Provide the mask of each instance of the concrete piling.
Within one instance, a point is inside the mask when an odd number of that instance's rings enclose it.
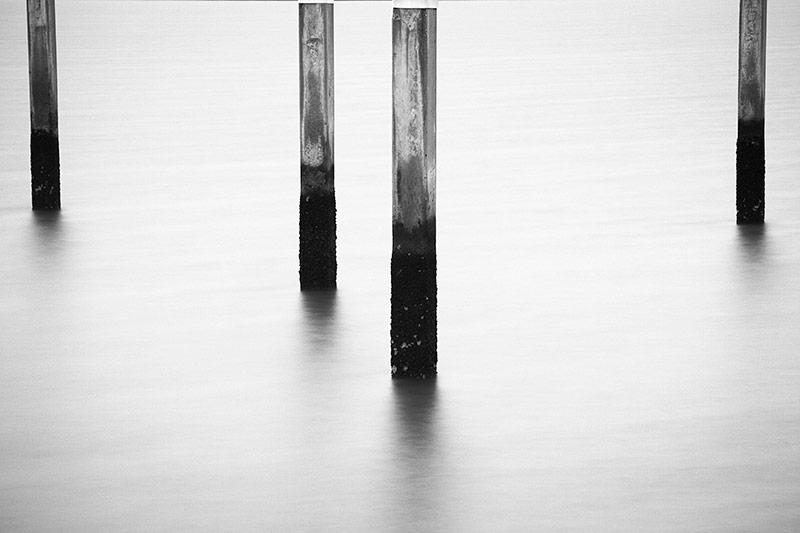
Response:
[[[766,67],[766,20],[767,0],[740,0],[739,57],[738,84],[738,127],[736,173],[737,224],[759,224],[765,221],[765,156],[764,133],[765,83]]]
[[[336,249],[336,212],[334,182],[334,69],[333,0],[312,3],[299,0],[300,95],[300,131],[301,167],[299,217],[299,273],[301,289],[330,289],[336,287],[337,266]]]
[[[58,126],[55,8],[54,0],[27,0],[28,40],[29,82],[30,93],[32,206],[34,210],[57,210],[61,208],[60,195],[60,172]]]
[[[436,211],[435,207],[436,167],[436,0],[394,0],[393,16],[393,245],[391,261],[391,368],[393,378],[434,378],[437,371]]]

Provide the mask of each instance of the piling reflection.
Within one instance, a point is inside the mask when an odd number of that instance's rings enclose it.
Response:
[[[434,445],[437,414],[437,402],[438,396],[436,380],[392,380],[393,388],[395,419],[399,436],[403,450],[416,457],[422,454],[426,455],[430,452]]]
[[[769,288],[774,282],[775,270],[769,259],[770,253],[768,225],[738,225],[737,234],[732,264],[734,269],[736,282],[734,286],[736,290],[732,292],[736,302],[736,307],[749,321],[757,318],[754,314],[756,310],[768,311],[762,307],[767,303],[764,299]]]
[[[312,290],[300,292],[303,320],[302,335],[312,352],[329,351],[333,348],[332,344],[338,336],[337,329],[338,313],[337,290]]]
[[[730,352],[750,362],[753,354],[762,353],[766,350],[772,336],[765,333],[773,329],[776,317],[785,311],[785,297],[776,293],[777,288],[786,281],[781,281],[781,268],[770,259],[773,252],[768,227],[764,225],[739,225],[737,229],[736,239],[731,258],[732,282],[728,286],[727,294],[729,301],[729,323],[727,338],[731,342]]]
[[[37,237],[41,237],[48,238],[59,231],[60,232],[61,212],[57,211],[31,211],[34,225],[37,231]]]
[[[34,246],[33,265],[35,271],[48,271],[59,267],[54,258],[61,253],[63,246],[63,226],[61,218],[61,213],[58,211],[32,211],[32,221],[31,230],[33,237]]]
[[[76,309],[69,297],[74,292],[72,263],[65,239],[65,224],[59,211],[32,211],[27,227],[28,243],[25,247],[24,263],[19,264],[21,285],[27,287],[17,294],[25,294],[15,307],[14,312],[19,320],[18,327],[37,341],[24,348],[29,355],[35,350],[45,353],[55,350],[63,350],[59,343],[69,331],[69,324],[75,314]]]
[[[441,513],[443,503],[446,499],[441,481],[442,461],[442,454],[439,407],[439,395],[435,378],[431,380],[393,380],[395,450],[394,463],[398,482],[393,488],[394,508],[400,510],[405,517],[410,516],[424,524],[427,516],[430,520],[432,512]]]
[[[763,224],[755,225],[741,225],[737,226],[738,234],[738,247],[740,258],[749,263],[761,263],[765,260],[767,237],[767,225]]]

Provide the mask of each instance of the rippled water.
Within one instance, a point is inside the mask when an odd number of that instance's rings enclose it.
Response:
[[[140,2],[58,1],[59,82],[63,212],[41,216],[30,212],[25,3],[0,0],[0,529],[11,531],[341,530],[456,531],[797,531],[800,527],[800,147],[800,4],[770,1],[767,88],[767,226],[743,229],[734,225],[737,5],[720,0],[659,3],[625,1],[443,2],[439,10],[438,168],[439,378],[435,383],[393,383],[389,373],[389,259],[391,247],[391,3],[351,2],[336,4],[336,149],[340,289],[335,293],[299,293],[297,275],[298,125],[297,6],[290,2]]]

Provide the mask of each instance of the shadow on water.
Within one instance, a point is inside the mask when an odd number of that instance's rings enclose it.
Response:
[[[309,290],[300,292],[303,316],[303,334],[308,343],[309,347],[316,351],[322,350],[330,352],[333,348],[333,343],[338,337],[337,327],[338,319],[338,303],[336,290]]]

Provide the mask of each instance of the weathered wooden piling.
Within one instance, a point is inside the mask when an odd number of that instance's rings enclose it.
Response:
[[[433,378],[437,372],[436,212],[435,208],[436,160],[436,0],[394,0],[393,19],[393,247],[391,261],[391,367],[394,378]]]
[[[738,86],[738,128],[736,174],[737,216],[737,224],[763,223],[765,216],[765,156],[764,133],[765,83],[766,67],[766,38],[767,0],[740,0],[739,57]]]
[[[336,287],[337,266],[336,251],[336,212],[334,182],[334,69],[333,0],[311,3],[299,0],[300,102],[301,189],[299,211],[299,272],[301,289],[327,289]]]
[[[56,46],[56,28],[54,0],[27,0],[29,78],[31,130],[31,147],[32,207],[36,210],[60,210],[60,173],[58,127]]]

